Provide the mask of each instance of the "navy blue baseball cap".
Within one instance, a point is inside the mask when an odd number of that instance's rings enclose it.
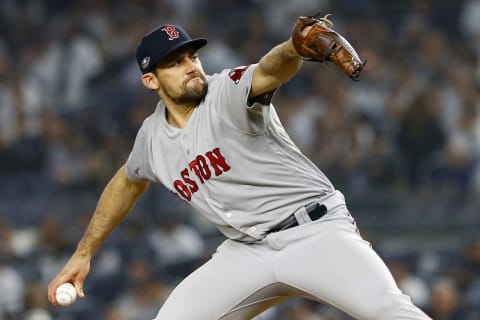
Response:
[[[207,40],[203,38],[193,39],[188,35],[184,29],[177,25],[164,25],[156,28],[143,36],[136,50],[136,59],[142,73],[144,74],[151,71],[162,59],[175,50],[186,45],[191,45],[197,50],[207,44]]]

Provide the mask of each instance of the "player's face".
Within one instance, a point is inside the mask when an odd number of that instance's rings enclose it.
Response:
[[[198,104],[207,93],[208,85],[205,74],[197,53],[193,48],[186,48],[176,52],[156,67],[156,73],[159,83],[160,94],[165,96],[177,104],[189,104],[193,103]]]

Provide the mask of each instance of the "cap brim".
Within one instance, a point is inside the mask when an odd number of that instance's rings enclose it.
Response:
[[[157,63],[161,61],[167,57],[169,55],[175,51],[185,46],[191,45],[189,46],[191,46],[197,50],[201,48],[207,44],[207,39],[201,38],[197,38],[199,39],[194,39],[182,42],[173,47],[168,51],[161,57],[158,59]]]

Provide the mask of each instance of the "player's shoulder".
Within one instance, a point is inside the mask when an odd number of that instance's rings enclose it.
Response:
[[[224,69],[222,70],[209,75],[207,75],[207,80],[209,83],[210,84],[215,82],[220,81],[225,78],[228,73],[230,69]]]
[[[161,100],[157,103],[155,110],[154,111],[154,112],[147,116],[143,121],[139,129],[139,134],[141,134],[145,135],[145,133],[151,132],[154,128],[155,124],[160,123],[157,119],[161,116],[163,107],[163,104]]]

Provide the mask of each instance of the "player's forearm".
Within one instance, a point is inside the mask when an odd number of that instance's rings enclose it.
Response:
[[[294,48],[291,39],[290,39],[273,48],[264,56],[262,58],[259,63],[259,67],[265,75],[269,75],[277,79],[280,84],[286,82],[292,78],[301,66],[302,60]]]
[[[301,66],[302,60],[295,51],[291,39],[289,39],[270,50],[266,55],[262,57],[255,69],[252,81],[252,85],[250,94],[250,98],[256,97],[266,93],[271,92],[282,84],[291,79]]]
[[[128,213],[140,196],[145,190],[148,185],[148,182],[133,182],[128,180],[125,174],[125,169],[123,166],[115,175],[107,185],[101,195],[92,218],[83,237],[77,247],[76,254],[91,257],[114,229],[123,219]]]

